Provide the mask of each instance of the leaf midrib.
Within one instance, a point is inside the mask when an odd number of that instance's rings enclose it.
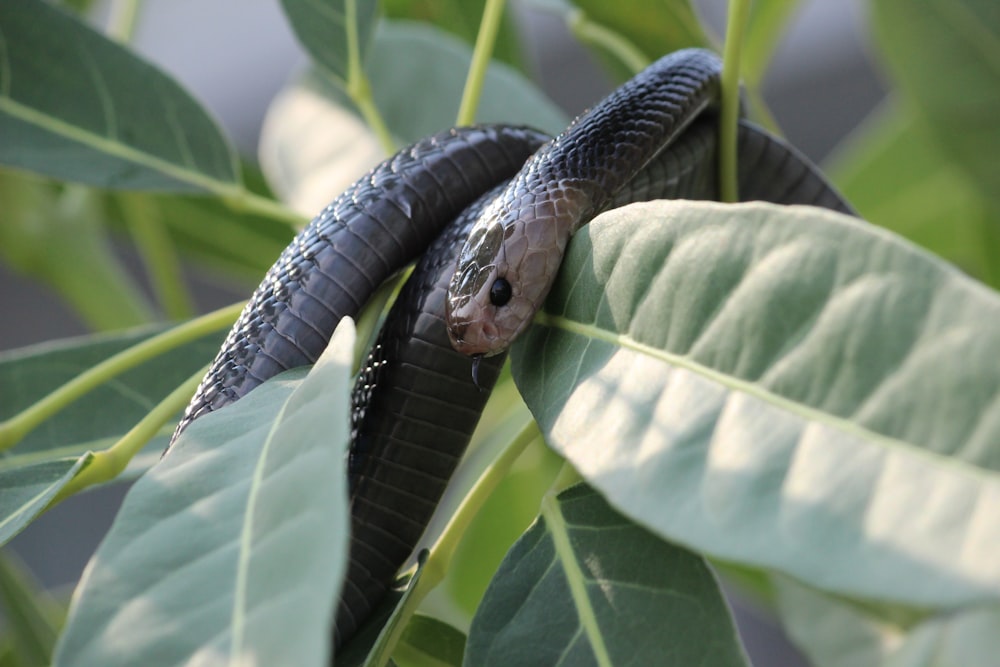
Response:
[[[688,357],[672,353],[640,342],[628,335],[602,328],[593,323],[585,323],[539,310],[534,319],[535,324],[550,327],[633,351],[673,366],[684,369],[736,392],[740,392],[809,422],[815,422],[829,427],[850,436],[886,449],[898,449],[930,461],[936,466],[954,469],[958,472],[991,482],[997,481],[997,475],[989,470],[950,456],[944,456],[913,443],[876,432],[845,419],[771,392],[758,384],[731,376],[699,363]]]
[[[224,197],[237,198],[243,194],[243,190],[237,181],[224,181],[208,176],[203,173],[184,168],[172,162],[122,143],[113,141],[104,136],[90,132],[21,103],[7,96],[0,96],[0,111],[31,125],[78,143],[102,153],[161,173],[178,181]],[[230,165],[236,174],[235,165]]]

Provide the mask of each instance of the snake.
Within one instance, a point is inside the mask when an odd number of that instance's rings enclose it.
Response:
[[[424,138],[383,161],[341,194],[294,237],[249,299],[182,416],[167,451],[191,421],[234,402],[282,371],[313,363],[320,356],[342,317],[356,317],[382,283],[415,261],[416,266],[387,315],[376,342],[359,371],[352,396],[348,477],[350,540],[347,573],[337,605],[332,641],[335,654],[359,633],[390,589],[395,576],[415,549],[466,447],[504,362],[507,349],[544,300],[571,234],[601,211],[633,202],[662,198],[717,199],[719,58],[708,50],[688,49],[664,56],[577,119],[555,139],[528,127],[501,124],[455,128]],[[741,117],[737,133],[739,199],[819,206],[852,214],[852,210],[809,161],[788,144]]]

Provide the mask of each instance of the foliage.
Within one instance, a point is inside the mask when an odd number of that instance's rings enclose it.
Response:
[[[672,654],[679,663],[748,664],[715,577],[722,576],[776,614],[792,639],[816,665],[986,665],[1000,650],[1000,296],[1000,206],[995,147],[1000,146],[1000,11],[992,0],[869,0],[876,43],[897,86],[892,100],[843,145],[830,172],[869,224],[824,210],[662,201],[607,213],[575,238],[559,281],[494,394],[441,512],[427,552],[367,629],[336,658],[339,665],[614,664]],[[0,356],[0,533],[6,542],[47,508],[94,484],[141,474],[153,461],[239,305],[173,327],[149,326],[154,312],[183,317],[191,304],[176,267],[182,257],[239,278],[260,275],[307,216],[385,153],[465,115],[478,101],[476,119],[526,123],[557,132],[567,120],[524,73],[516,22],[478,19],[497,4],[434,1],[282,0],[281,5],[314,65],[274,101],[261,140],[262,186],[197,100],[127,46],[128,21],[107,37],[80,18],[90,3],[0,0],[0,256],[6,265],[52,287],[96,329],[148,326],[12,351]],[[248,397],[193,424],[170,457],[140,477],[78,587],[65,629],[61,611],[12,560],[0,560],[0,598],[8,621],[0,665],[176,664],[326,664],[332,607],[345,562],[346,500],[342,485],[351,335],[344,326],[321,363],[267,383]],[[620,79],[663,52],[716,41],[685,0],[604,2],[544,2]],[[757,0],[750,10],[741,71],[754,104],[774,45],[797,2]],[[156,295],[152,304],[107,247],[111,238],[133,240]],[[495,33],[501,60],[466,77],[476,38]]]

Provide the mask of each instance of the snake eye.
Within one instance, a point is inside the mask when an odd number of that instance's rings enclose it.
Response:
[[[490,302],[496,306],[502,306],[508,303],[512,296],[512,288],[509,282],[504,278],[500,277],[495,280],[490,289]]]

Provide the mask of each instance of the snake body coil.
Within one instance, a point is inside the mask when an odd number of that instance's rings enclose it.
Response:
[[[582,158],[602,181],[597,185],[562,177],[561,168],[535,156],[526,170],[520,167],[546,138],[535,131],[503,126],[454,130],[426,139],[383,163],[339,197],[296,237],[257,289],[198,390],[176,433],[198,416],[238,399],[263,381],[288,368],[311,363],[320,355],[341,317],[356,314],[383,280],[424,253],[391,311],[355,387],[349,477],[352,528],[348,574],[337,611],[335,650],[356,633],[386,592],[395,573],[413,551],[470,438],[489,393],[474,386],[467,356],[453,348],[445,321],[447,294],[466,237],[487,213],[519,196],[530,208],[561,207],[558,203],[540,204],[540,190],[587,192],[587,215],[633,201],[661,198],[716,199],[716,120],[702,112],[711,105],[718,70],[716,58],[699,50],[670,56],[671,76],[641,74],[613,97],[611,119],[634,129],[606,135],[595,119],[606,118],[601,105],[570,127],[577,145],[552,143],[539,154],[556,154],[580,167]],[[845,211],[850,210],[808,162],[787,145],[743,121],[739,133],[739,198],[824,206]],[[502,352],[479,363],[479,388],[490,388],[505,357]],[[644,116],[643,104],[655,95],[658,112]],[[636,146],[651,135],[660,136],[661,146]],[[532,182],[533,192],[516,190],[518,182]],[[632,127],[626,113],[645,119]],[[516,227],[501,225],[502,236]]]

